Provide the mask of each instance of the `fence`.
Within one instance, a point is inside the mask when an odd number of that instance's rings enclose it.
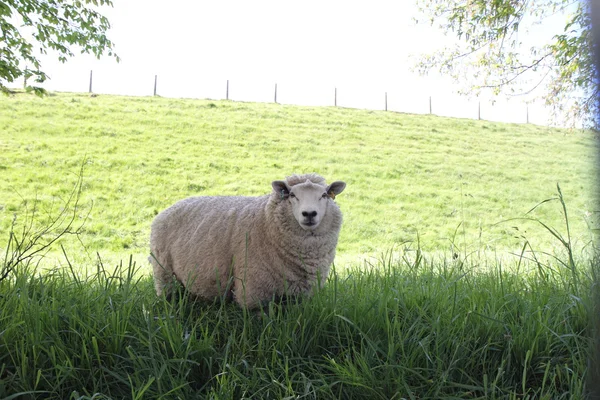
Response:
[[[370,106],[353,106],[352,101],[348,101],[344,104],[340,102],[338,87],[334,86],[331,93],[330,102],[324,101],[320,105],[350,108],[362,108],[376,110],[437,115],[451,117],[519,123],[535,123],[541,125],[548,125],[547,112],[540,110],[540,106],[534,108],[539,118],[532,122],[530,104],[526,103],[517,104],[508,112],[504,112],[489,101],[466,101],[458,96],[449,100],[447,96],[437,96],[429,95],[424,97],[412,94],[409,96],[411,100],[408,107],[390,107],[392,97],[388,91],[379,94],[380,100],[373,99],[378,95],[371,93],[372,100]],[[226,80],[223,84],[223,96],[215,97],[219,99],[266,102],[263,95],[263,100],[252,99],[251,97],[233,99],[231,95],[232,86],[230,80]],[[272,87],[271,98],[274,103],[280,103],[280,86],[275,82]],[[154,75],[152,95],[159,96],[160,83],[158,75]],[[88,92],[93,94],[94,74],[90,70]],[[417,106],[418,101],[425,101],[425,105]],[[293,101],[291,102],[283,102],[280,104],[299,104]],[[169,97],[189,97],[187,96],[165,96]],[[196,98],[208,98],[200,96],[192,96]]]

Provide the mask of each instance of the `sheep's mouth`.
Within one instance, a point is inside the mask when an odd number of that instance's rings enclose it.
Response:
[[[305,221],[301,223],[301,226],[306,229],[312,229],[316,227],[317,223],[314,221]]]

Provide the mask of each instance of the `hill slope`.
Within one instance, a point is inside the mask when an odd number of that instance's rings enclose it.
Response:
[[[316,172],[331,180],[346,180],[348,189],[336,199],[345,216],[339,247],[342,259],[385,252],[394,246],[418,240],[425,250],[482,249],[512,249],[523,246],[523,234],[535,245],[546,248],[553,245],[546,231],[524,221],[497,224],[503,220],[522,216],[540,202],[556,195],[556,183],[560,183],[568,205],[573,234],[583,244],[590,238],[586,223],[595,211],[592,200],[596,143],[590,132],[575,132],[530,125],[508,124],[386,112],[215,101],[83,95],[63,93],[42,99],[23,94],[0,99],[0,248],[5,245],[13,215],[24,215],[23,200],[38,200],[42,210],[56,210],[75,184],[77,171],[85,158],[82,204],[93,205],[80,239],[89,254],[146,254],[150,223],[155,214],[180,198],[195,195],[259,195],[270,191],[270,182],[293,173]],[[553,226],[564,229],[558,203],[546,203],[530,214]],[[80,248],[79,241],[68,244]]]

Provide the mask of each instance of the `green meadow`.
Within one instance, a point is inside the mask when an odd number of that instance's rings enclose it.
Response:
[[[205,100],[122,97],[60,93],[41,98],[23,94],[0,98],[0,283],[0,398],[105,399],[194,399],[287,398],[424,399],[429,398],[576,399],[585,397],[593,370],[593,285],[597,273],[594,240],[599,218],[595,193],[597,139],[592,132],[378,111]],[[199,303],[182,291],[171,301],[155,296],[147,260],[150,223],[156,214],[181,198],[199,195],[261,195],[271,191],[271,181],[302,172],[318,172],[329,181],[344,180],[349,186],[336,200],[345,216],[334,271],[313,298],[284,305],[273,303],[259,313],[247,312],[227,302]],[[33,257],[14,257],[36,237]]]
[[[317,172],[329,181],[343,180],[349,183],[345,192],[337,198],[345,218],[338,249],[340,262],[352,264],[359,257],[376,257],[393,248],[411,247],[432,251],[518,251],[525,237],[535,246],[547,250],[555,244],[547,234],[530,223],[514,218],[533,217],[557,227],[563,219],[556,203],[545,204],[526,214],[540,202],[556,197],[559,183],[569,207],[573,236],[581,246],[590,241],[590,226],[596,211],[592,197],[595,176],[594,161],[598,143],[589,132],[560,130],[544,127],[337,108],[315,108],[220,101],[100,96],[94,98],[80,94],[59,94],[43,99],[20,95],[0,100],[0,231],[7,232],[15,213],[22,218],[25,201],[31,206],[36,199],[40,208],[49,212],[74,188],[81,165],[85,162],[80,207],[90,209],[73,255],[97,252],[120,259],[132,254],[140,261],[146,258],[150,223],[156,214],[180,198],[199,195],[261,195],[271,191],[270,182],[294,173]]]

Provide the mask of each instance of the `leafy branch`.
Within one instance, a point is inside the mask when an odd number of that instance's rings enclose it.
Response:
[[[578,2],[567,0],[418,0],[419,10],[428,17],[429,21],[447,34],[455,36],[458,40],[454,50],[443,49],[421,56],[417,69],[423,75],[436,68],[441,74],[449,76],[464,87],[460,94],[477,94],[484,90],[490,90],[495,94],[516,95],[529,94],[545,83],[544,91],[537,94],[552,111],[554,121],[598,129],[599,120],[594,117],[600,110],[600,94],[597,84],[599,77],[592,61],[591,16],[588,2]],[[564,26],[556,26],[553,37],[526,50],[519,35],[523,33],[530,34],[530,30],[544,22],[549,26],[549,18],[558,13],[566,14],[568,18]]]
[[[56,52],[61,62],[66,62],[68,58],[75,56],[72,47],[80,48],[81,53],[92,54],[98,58],[104,54],[115,57],[119,62],[119,58],[113,51],[113,42],[105,35],[110,27],[109,20],[96,10],[102,6],[112,6],[112,0],[83,0],[79,1],[59,0],[46,1],[30,0],[2,0],[0,4],[0,92],[7,94],[12,93],[5,85],[23,76],[26,82],[33,77],[35,83],[42,83],[48,79],[48,75],[42,70],[42,66],[37,54],[47,54],[49,50]],[[39,95],[46,93],[42,87],[29,85],[24,88]]]

